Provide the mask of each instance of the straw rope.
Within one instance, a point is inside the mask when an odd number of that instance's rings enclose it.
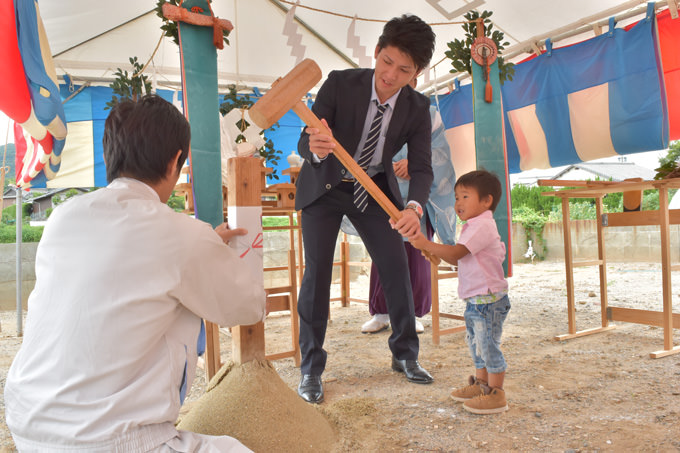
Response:
[[[282,3],[285,3],[291,5],[297,5],[298,8],[302,8],[321,13],[349,19],[355,19],[360,21],[373,22],[386,23],[390,20],[380,19],[364,18],[356,16],[352,16],[321,9],[299,4],[295,2],[287,0],[278,0]],[[430,26],[445,25],[462,24],[469,23],[475,21],[457,21],[453,22],[447,22],[429,23]]]
[[[137,73],[133,74],[132,78],[134,78],[138,76],[144,72],[147,67],[151,62],[155,56],[165,35],[165,32],[163,31],[153,52],[151,56],[144,66]]]

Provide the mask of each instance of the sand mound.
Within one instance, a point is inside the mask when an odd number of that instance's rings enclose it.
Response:
[[[326,418],[313,406],[305,402],[283,382],[273,367],[269,362],[252,361],[236,367],[233,363],[225,364],[210,382],[206,393],[192,405],[188,413],[181,418],[177,428],[204,434],[233,436],[255,452],[277,451],[284,452],[315,452],[332,450],[336,440],[336,435]]]

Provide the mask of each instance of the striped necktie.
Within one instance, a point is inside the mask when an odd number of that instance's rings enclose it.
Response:
[[[388,105],[378,105],[378,109],[374,117],[369,129],[364,147],[360,156],[358,163],[363,170],[367,169],[372,159],[376,149],[381,130],[382,121],[384,113]],[[364,212],[368,203],[368,194],[363,186],[357,180],[354,184],[354,205],[362,212]]]

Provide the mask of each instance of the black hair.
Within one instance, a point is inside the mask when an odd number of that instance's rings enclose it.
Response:
[[[429,64],[434,52],[435,42],[435,35],[430,26],[415,15],[409,15],[405,14],[399,17],[396,17],[387,22],[383,29],[382,35],[379,37],[377,47],[382,49],[388,46],[394,46],[411,57],[418,70],[421,70]]]
[[[149,183],[157,183],[165,177],[168,166],[179,150],[181,150],[177,168],[181,169],[188,156],[190,144],[190,127],[188,121],[176,107],[159,96],[151,94],[143,96],[138,102],[127,100],[121,102],[114,106],[106,120],[103,139],[103,149],[107,181],[110,182],[119,177],[130,177]]]
[[[471,188],[477,191],[480,201],[487,196],[492,196],[492,201],[490,209],[493,213],[499,203],[502,193],[502,189],[500,180],[496,175],[485,170],[477,170],[465,174],[456,180],[455,188],[460,187]]]

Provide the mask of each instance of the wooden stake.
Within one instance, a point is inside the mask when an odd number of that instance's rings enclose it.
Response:
[[[228,160],[228,206],[237,206],[242,207],[246,206],[257,207],[261,206],[261,186],[260,182],[261,164],[260,159],[249,157],[237,157]],[[254,325],[244,326],[237,326],[232,329],[232,344],[233,360],[237,365],[254,360],[265,360],[264,322],[260,322]]]

